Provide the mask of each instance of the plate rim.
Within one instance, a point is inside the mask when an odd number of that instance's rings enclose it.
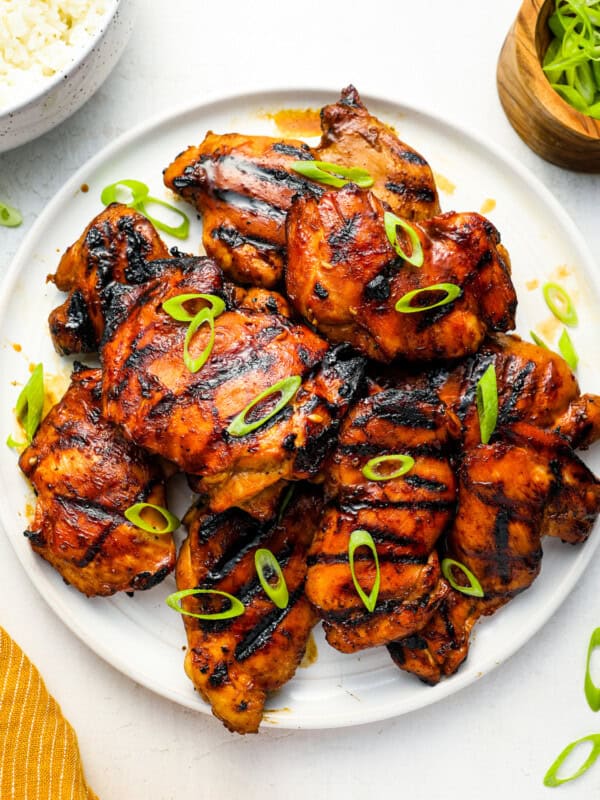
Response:
[[[79,186],[84,178],[143,135],[148,136],[164,125],[192,114],[209,114],[233,103],[262,107],[285,95],[292,102],[311,96],[326,95],[330,101],[339,95],[339,89],[322,84],[315,86],[271,86],[250,91],[210,92],[202,101],[178,105],[139,123],[124,132],[85,162],[65,181],[39,215],[21,242],[0,284],[0,322],[4,319],[10,295],[27,260],[47,222]],[[324,713],[317,717],[304,713],[304,720],[286,719],[286,714],[267,711],[261,727],[311,730],[340,728],[390,719],[428,706],[460,691],[488,674],[511,657],[548,622],[568,596],[589,564],[600,541],[600,531],[596,532],[581,548],[549,598],[530,614],[525,624],[520,626],[500,657],[496,654],[483,657],[479,673],[459,672],[399,707],[386,701],[367,711],[348,712],[338,709],[333,724]],[[440,124],[464,141],[470,141],[502,162],[530,189],[537,193],[559,221],[568,228],[580,262],[579,269],[600,296],[600,278],[594,257],[583,236],[569,214],[540,179],[509,152],[495,142],[440,115],[435,110],[365,91],[361,95],[366,105],[391,106],[402,114]],[[211,709],[191,690],[189,698],[167,688],[149,673],[131,666],[120,654],[116,655],[109,646],[91,639],[69,606],[68,598],[49,581],[30,551],[20,548],[8,531],[13,522],[5,504],[0,504],[0,524],[28,578],[56,616],[95,654],[122,674],[158,695],[187,708],[210,715]]]

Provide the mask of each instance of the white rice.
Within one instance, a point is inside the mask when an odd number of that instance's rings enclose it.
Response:
[[[112,0],[0,0],[0,108],[16,103],[44,89],[44,85],[73,62],[99,28],[108,7],[113,5]]]

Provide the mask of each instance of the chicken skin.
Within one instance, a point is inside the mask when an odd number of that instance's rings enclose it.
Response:
[[[327,471],[327,492],[335,498],[327,509],[309,555],[307,595],[324,620],[324,627],[329,643],[342,652],[350,652],[377,645],[385,644],[422,628],[448,589],[441,576],[438,558],[434,548],[437,539],[452,519],[455,502],[455,479],[447,457],[453,424],[434,397],[388,389],[374,394],[352,407],[342,426],[338,442]],[[355,530],[366,530],[373,538],[379,559],[381,584],[374,612],[368,612],[354,585],[348,557],[350,535]],[[416,462],[408,473],[396,478],[375,480],[365,477],[363,470],[372,457],[400,454],[412,456]],[[355,570],[360,586],[368,593],[377,577],[373,556],[363,547],[355,555]]]
[[[164,171],[164,181],[167,187],[193,203],[203,218],[203,243],[207,254],[216,260],[228,276],[239,283],[267,287],[274,287],[282,277],[286,246],[285,233],[285,217],[295,195],[307,193],[319,197],[323,191],[322,187],[294,171],[291,166],[297,161],[314,160],[313,152],[306,144],[298,140],[231,134],[219,135],[209,132],[201,144],[184,150]]]
[[[104,312],[101,291],[113,281],[131,284],[142,282],[150,277],[146,262],[169,257],[169,251],[150,222],[141,214],[122,204],[113,203],[93,219],[77,241],[66,250],[61,259],[56,274],[50,277],[59,290],[70,293],[64,303],[52,311],[49,318],[49,326],[55,349],[61,354],[96,352],[104,330]]]
[[[268,693],[279,688],[292,677],[303,656],[311,629],[317,618],[304,594],[306,571],[306,554],[322,511],[322,501],[316,488],[298,490],[280,519],[262,524],[236,508],[218,515],[204,513],[196,507],[187,515],[188,537],[182,546],[177,565],[177,585],[179,590],[198,588],[225,591],[243,602],[244,614],[233,618],[216,621],[198,619],[187,615],[183,616],[188,639],[188,649],[185,659],[186,673],[204,699],[211,704],[214,713],[232,732],[249,733],[258,731]],[[280,609],[261,587],[255,565],[255,553],[260,547],[270,550],[280,565],[289,592],[289,603]],[[182,605],[186,611],[194,613],[216,613],[231,602],[219,596],[203,594],[183,598]]]
[[[194,476],[194,489],[207,497],[211,511],[223,511],[232,506],[243,506],[283,481],[314,478],[334,441],[338,424],[360,385],[365,361],[344,347],[332,348],[309,329],[282,316],[242,308],[226,310],[214,319],[214,342],[205,364],[194,374],[184,363],[184,346],[188,325],[171,318],[161,305],[168,299],[187,293],[209,293],[227,301],[220,271],[210,259],[179,260],[157,280],[138,287],[117,287],[101,355],[104,368],[103,409],[107,418],[119,425],[133,442],[173,462],[182,470]],[[299,383],[284,407],[255,429],[236,435],[229,430],[233,420],[261,394],[287,378]],[[254,422],[271,412],[282,394],[275,391],[249,413],[246,422]],[[189,345],[194,357],[208,346],[213,333],[208,325],[202,325]]]
[[[140,502],[166,507],[164,481],[157,467],[146,454],[123,437],[119,430],[101,416],[101,370],[76,367],[70,386],[63,398],[48,414],[20,458],[20,467],[32,483],[37,497],[35,514],[30,530],[25,532],[34,550],[53,566],[67,582],[88,596],[109,596],[116,592],[148,589],[160,582],[175,566],[175,545],[171,534],[153,534],[136,527],[124,517],[125,510]]]
[[[412,148],[400,141],[393,130],[368,112],[354,86],[350,85],[342,91],[340,101],[324,107],[321,111],[322,140],[316,152],[317,160],[348,166],[358,166],[366,170],[374,180],[372,191],[382,202],[387,209],[407,220],[425,220],[440,213],[437,191],[431,169],[424,158]]]
[[[425,682],[433,684],[456,671],[467,657],[471,629],[480,616],[492,614],[516,595],[528,588],[539,573],[542,558],[541,537],[545,534],[553,535],[574,544],[585,541],[600,510],[600,484],[583,463],[566,448],[553,453],[535,450],[532,446],[500,442],[474,447],[465,454],[459,467],[459,488],[457,517],[446,543],[447,554],[469,568],[478,579],[484,592],[484,598],[471,597],[451,589],[422,630],[389,646],[390,655],[401,669],[414,673]],[[561,468],[558,473],[554,461],[560,457]]]
[[[449,213],[412,225],[423,249],[424,264],[416,268],[397,256],[386,235],[383,206],[376,196],[350,184],[336,192],[327,192],[320,198],[297,197],[287,217],[288,261],[286,272],[287,294],[295,308],[332,342],[349,342],[360,352],[376,361],[388,362],[398,358],[414,361],[458,358],[477,351],[488,331],[514,328],[516,297],[510,277],[506,253],[499,243],[499,234],[489,221],[475,213]],[[450,283],[460,287],[460,295],[453,301],[428,311],[401,313],[395,310],[396,303],[407,293],[441,283]],[[444,291],[423,294],[417,302],[428,305],[444,299]]]

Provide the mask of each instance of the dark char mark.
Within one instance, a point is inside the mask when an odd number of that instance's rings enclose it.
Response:
[[[313,160],[313,156],[308,145],[304,144],[298,147],[282,142],[277,142],[272,146],[272,150],[287,155],[291,156],[298,160]]]
[[[235,651],[235,657],[238,662],[242,662],[251,656],[258,650],[266,646],[277,628],[294,607],[298,601],[303,596],[304,590],[304,584],[301,584],[290,596],[288,605],[283,610],[275,607],[273,611],[264,617],[255,628],[246,635],[237,645]]]
[[[432,189],[424,185],[416,186],[409,183],[388,181],[385,185],[385,188],[394,193],[399,195],[408,200],[412,200],[431,203],[435,201],[435,194]]]
[[[378,553],[378,559],[380,563],[405,564],[423,564],[427,563],[428,555],[419,556],[415,555],[386,553]],[[319,564],[326,564],[349,563],[348,552],[341,553],[319,553],[310,555],[307,560],[307,566],[310,567]],[[366,554],[359,553],[354,555],[354,561],[372,561],[372,556],[370,553]]]
[[[80,290],[76,290],[71,294],[67,311],[64,329],[70,333],[74,334],[78,340],[80,352],[94,352],[97,348],[98,344],[96,336],[89,314],[87,304]],[[62,331],[60,327],[53,325],[51,331],[52,335],[59,337]],[[65,355],[69,355],[70,349],[61,346],[61,353]]]
[[[281,254],[285,253],[285,248],[277,244],[263,238],[247,235],[234,228],[221,225],[211,231],[211,238],[221,241],[229,247],[235,249],[247,244],[252,246],[259,251],[275,251]]]

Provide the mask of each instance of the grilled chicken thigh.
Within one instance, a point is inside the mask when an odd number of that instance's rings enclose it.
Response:
[[[327,492],[335,498],[326,510],[321,527],[310,550],[307,595],[324,619],[324,626],[329,643],[344,653],[386,643],[422,628],[448,589],[441,576],[438,558],[434,548],[437,539],[452,518],[455,504],[455,479],[448,460],[448,450],[453,424],[434,397],[388,389],[372,395],[354,406],[343,423],[336,449],[330,461],[327,477]],[[349,540],[353,530],[366,530],[373,538],[379,558],[381,583],[376,606],[372,613],[367,610],[354,585],[349,562]],[[410,455],[416,460],[413,468],[403,476],[385,480],[370,480],[362,471],[372,458],[392,454]],[[355,555],[355,570],[360,586],[368,594],[377,576],[372,554],[364,548]]]
[[[224,591],[239,599],[244,607],[243,615],[218,621],[204,620],[184,615],[189,647],[184,661],[186,672],[203,698],[211,704],[214,713],[231,730],[241,733],[257,732],[261,720],[267,695],[281,686],[292,677],[304,653],[310,631],[317,618],[304,594],[306,571],[306,554],[321,514],[322,504],[318,490],[299,489],[279,521],[260,523],[236,508],[221,514],[207,514],[194,507],[186,519],[190,534],[182,546],[177,565],[177,584],[179,590],[198,588]],[[272,552],[281,567],[289,594],[287,607],[279,608],[261,587],[255,566],[255,553],[261,547]],[[203,594],[182,599],[184,610],[194,613],[214,613],[229,607],[230,601],[219,596]]]
[[[165,507],[164,479],[156,466],[146,454],[123,437],[117,428],[102,418],[100,404],[101,373],[98,369],[76,368],[69,388],[61,401],[49,412],[34,437],[32,444],[21,454],[19,465],[32,483],[37,496],[35,516],[30,529],[26,533],[34,550],[56,568],[66,581],[88,596],[111,595],[118,591],[130,591],[150,588],[161,581],[175,567],[175,545],[171,534],[158,535],[142,531],[124,518],[124,511],[136,503],[145,502]]]
[[[166,299],[186,293],[208,293],[225,297],[219,269],[208,259],[196,259],[189,269],[183,259],[158,279],[138,287],[120,287],[115,297],[101,355],[104,367],[103,406],[107,418],[121,426],[131,440],[153,453],[160,454],[194,477],[194,488],[208,497],[212,512],[246,504],[284,480],[296,480],[315,477],[335,437],[339,418],[344,414],[361,381],[365,361],[345,348],[333,348],[306,327],[277,314],[267,314],[242,308],[226,310],[214,320],[214,343],[207,361],[196,374],[184,363],[184,342],[189,325],[172,319],[161,307]],[[236,436],[228,430],[234,418],[262,393],[289,377],[302,384],[280,411],[256,429]],[[282,395],[275,391],[248,413],[246,422],[255,422],[271,411]],[[209,344],[213,331],[203,324],[189,343],[194,358]]]
[[[348,166],[357,166],[367,170],[374,180],[372,190],[388,209],[407,220],[424,220],[440,213],[437,191],[431,169],[424,158],[412,148],[400,141],[392,129],[370,114],[362,102],[356,89],[351,85],[342,91],[340,100],[323,108],[321,112],[322,140],[316,151],[317,160]]]
[[[113,203],[94,218],[77,241],[66,250],[61,259],[56,274],[50,277],[60,291],[70,292],[68,298],[49,315],[49,326],[55,349],[62,354],[93,352],[97,351],[104,327],[104,312],[101,291],[114,280],[120,283],[136,284],[148,279],[149,271],[146,262],[168,257],[169,252],[152,225],[144,216],[125,205]]]
[[[285,256],[285,217],[294,196],[306,193],[319,197],[323,191],[322,187],[303,177],[292,169],[293,162],[315,159],[311,149],[301,141],[235,134],[220,135],[209,132],[201,145],[188,148],[175,159],[164,172],[164,181],[167,186],[195,205],[203,219],[203,242],[206,253],[217,261],[229,277],[243,284],[271,287],[281,280]]]
[[[287,217],[288,261],[286,272],[287,294],[296,309],[333,342],[349,342],[362,353],[379,361],[388,362],[396,358],[419,361],[441,358],[457,358],[476,351],[488,330],[510,330],[514,325],[516,295],[510,278],[507,255],[499,242],[499,234],[489,221],[477,214],[444,214],[413,225],[424,252],[424,265],[416,268],[397,256],[386,236],[383,205],[373,194],[348,185],[338,191],[327,192],[320,198],[297,197]],[[461,293],[456,300],[428,311],[401,313],[395,310],[396,303],[407,293],[441,283],[450,283],[460,287]],[[428,305],[443,299],[445,292],[421,294],[420,305]]]
[[[565,447],[553,451],[536,450],[527,443],[520,445],[500,441],[493,444],[475,446],[465,454],[459,467],[459,488],[457,517],[445,544],[448,555],[468,567],[479,580],[484,592],[484,598],[470,597],[451,589],[425,627],[416,634],[389,645],[389,651],[397,665],[432,684],[455,672],[467,656],[470,630],[481,616],[493,613],[517,594],[528,588],[539,573],[542,558],[541,537],[545,534],[557,536],[573,544],[585,541],[600,510],[600,484],[583,463]]]

